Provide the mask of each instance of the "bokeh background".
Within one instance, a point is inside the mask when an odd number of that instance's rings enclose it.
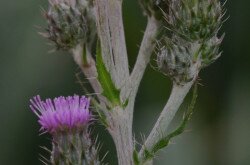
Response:
[[[39,160],[39,153],[47,155],[39,146],[49,146],[49,137],[45,135],[39,136],[39,128],[35,115],[31,113],[28,107],[30,97],[39,94],[43,97],[53,97],[61,95],[83,94],[81,87],[77,84],[75,74],[80,71],[67,52],[49,53],[52,48],[47,41],[38,35],[39,27],[45,27],[45,22],[41,15],[41,8],[46,8],[46,0],[11,0],[0,0],[0,7],[0,165],[38,165],[42,164]],[[202,71],[200,75],[202,85],[199,89],[199,95],[195,114],[185,133],[173,140],[168,148],[160,153],[155,163],[161,165],[250,165],[250,159],[250,41],[250,0],[229,0],[226,5],[230,18],[221,30],[226,32],[226,37],[221,48],[224,52],[222,57],[214,64]],[[134,125],[134,130],[138,141],[141,142],[141,133],[147,135],[168,97],[171,87],[170,80],[150,67],[148,67],[137,97]],[[124,19],[130,63],[133,66],[144,29],[146,20],[142,15],[136,0],[124,0]],[[99,140],[103,143],[102,155],[108,147],[110,151],[105,160],[112,165],[116,165],[116,159],[112,141],[100,125],[94,129],[99,135]],[[182,111],[176,116],[176,123],[182,117]],[[187,102],[182,105],[182,110],[187,107]]]

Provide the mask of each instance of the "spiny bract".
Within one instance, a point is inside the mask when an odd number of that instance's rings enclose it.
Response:
[[[68,50],[75,47],[79,44],[83,45],[84,44],[92,42],[93,38],[96,34],[94,17],[93,15],[92,6],[93,5],[91,0],[49,0],[49,8],[47,12],[45,12],[45,17],[47,20],[48,26],[45,33],[41,33],[48,39],[55,43],[57,49]]]

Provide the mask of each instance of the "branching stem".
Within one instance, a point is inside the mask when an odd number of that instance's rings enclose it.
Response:
[[[181,85],[174,84],[172,90],[171,94],[168,101],[160,115],[156,123],[146,141],[139,154],[141,157],[144,152],[145,149],[151,149],[155,143],[156,144],[162,137],[166,136],[166,133],[169,125],[173,119],[180,106],[184,100],[185,97],[188,93],[193,84],[193,81],[190,82],[185,84],[180,86]]]
[[[130,93],[126,93],[126,95],[132,94],[132,97],[135,97],[139,87],[141,81],[147,66],[150,60],[150,58],[154,50],[155,46],[156,37],[160,27],[160,22],[158,21],[153,17],[149,17],[146,29],[144,33],[144,36],[141,44],[136,62],[133,70],[130,76],[130,82],[128,83],[128,87],[127,92],[132,92]]]

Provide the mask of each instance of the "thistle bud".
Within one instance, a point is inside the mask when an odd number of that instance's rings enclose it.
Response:
[[[163,37],[163,41],[172,41],[170,42],[164,42],[160,45],[164,45],[158,49],[158,66],[161,71],[172,78],[175,83],[180,84],[186,83],[194,79],[200,70],[202,68],[207,66],[216,60],[220,56],[219,47],[224,37],[218,37],[218,32],[223,22],[224,11],[223,10],[219,0],[208,0],[204,1],[196,0],[177,0],[169,2],[170,8],[169,13],[165,13],[168,33]]]
[[[173,43],[167,44],[165,42],[165,46],[159,48],[159,50],[157,54],[157,61],[158,67],[161,71],[163,73],[168,76],[178,85],[182,85],[191,81],[195,78],[198,73],[199,67],[200,67],[199,63],[195,60],[194,55],[196,54],[195,52],[197,49],[197,45],[193,45],[183,46],[177,43]]]
[[[79,44],[83,45],[84,44],[91,44],[95,38],[96,32],[95,23],[92,8],[92,1],[88,0],[49,0],[49,10],[45,14],[48,24],[46,31],[43,35],[50,40],[55,43],[57,49],[68,50],[75,47]]]
[[[182,38],[186,40],[193,41],[203,41],[211,38],[217,35],[219,30],[222,25],[222,21],[224,14],[224,10],[223,12],[222,6],[219,0],[201,0],[203,1],[197,0],[177,0],[171,2],[170,6],[171,10],[170,10],[169,14],[166,14],[166,18],[169,28],[177,35]]]
[[[50,133],[52,136],[52,147],[50,164],[54,165],[75,164],[73,165],[93,164],[97,165],[101,164],[98,157],[98,153],[95,147],[95,143],[91,140],[90,135],[88,131],[88,127],[92,118],[92,117],[89,111],[89,99],[84,96],[80,97],[76,95],[74,96],[64,97],[60,97],[56,98],[52,101],[51,99],[46,99],[46,102],[41,100],[40,96],[37,96],[30,100],[31,102],[30,109],[38,116],[41,127],[41,131]]]

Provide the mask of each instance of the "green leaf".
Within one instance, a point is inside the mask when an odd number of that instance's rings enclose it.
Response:
[[[153,152],[151,152],[147,149],[145,149],[144,154],[144,161],[143,159],[144,162],[148,160],[150,160],[155,156],[151,153]]]
[[[158,151],[161,149],[165,148],[169,143],[170,139],[170,138],[168,135],[167,137],[160,139],[153,147],[152,151],[151,151],[153,155]]]
[[[102,95],[106,97],[110,102],[112,107],[116,106],[120,106],[122,105],[120,99],[120,90],[115,87],[115,84],[114,84],[110,74],[106,68],[106,67],[103,61],[101,51],[101,47],[99,42],[97,43],[96,60],[96,65],[97,69],[98,77],[97,77],[101,85],[103,90]]]
[[[140,163],[138,153],[135,149],[133,152],[133,155],[134,165],[139,165]]]

